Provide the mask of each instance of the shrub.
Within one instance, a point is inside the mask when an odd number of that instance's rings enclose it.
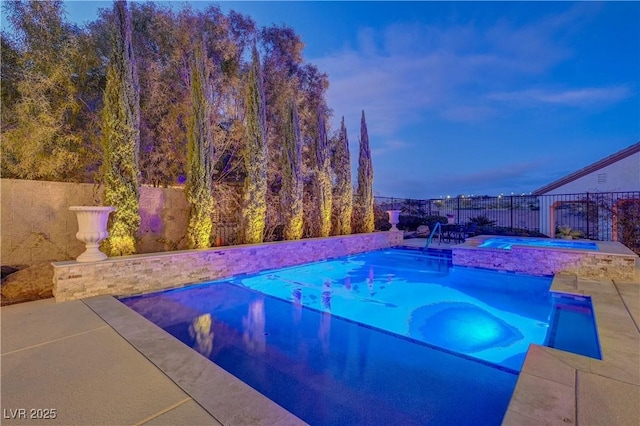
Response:
[[[475,224],[479,227],[484,226],[493,226],[496,224],[496,220],[492,220],[485,216],[476,216],[478,217],[473,217],[469,219],[469,223],[471,224]]]
[[[401,214],[398,226],[399,229],[409,231],[414,231],[421,225],[427,225],[432,230],[438,221],[442,224],[447,224],[447,218],[443,216],[432,215],[432,216],[404,215]]]
[[[483,226],[477,228],[476,235],[486,235],[509,236],[528,237],[549,238],[548,236],[537,231],[524,229],[520,228],[515,228],[495,226]]]
[[[389,221],[388,214],[382,208],[374,204],[374,220],[375,230],[383,231],[387,231],[392,227]]]

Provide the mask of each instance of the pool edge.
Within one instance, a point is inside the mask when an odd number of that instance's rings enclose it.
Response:
[[[184,344],[122,303],[112,296],[104,295],[81,300],[113,329],[212,416],[222,424],[247,425],[273,425],[277,424],[298,425],[308,424],[293,414]]]
[[[610,389],[621,389],[621,393],[628,393],[631,399],[640,395],[640,372],[637,367],[640,361],[640,333],[631,313],[626,306],[615,282],[610,279],[598,279],[579,277],[572,274],[556,274],[550,291],[564,294],[591,297],[594,310],[603,360],[599,360],[534,344],[530,345],[522,370],[502,423],[506,426],[518,426],[526,423],[555,424],[578,424],[586,421],[590,424],[629,424],[624,419],[638,418],[637,407],[631,407]],[[617,423],[603,422],[613,412],[622,420]],[[595,394],[601,398],[596,405],[588,398]],[[640,289],[640,282],[631,282]]]

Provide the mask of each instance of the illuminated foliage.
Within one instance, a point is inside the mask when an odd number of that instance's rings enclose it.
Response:
[[[62,2],[8,2],[2,6],[7,9],[9,18],[15,30],[15,34],[2,33],[2,177],[72,181],[82,173],[81,155],[83,140],[73,127],[80,110],[80,105],[77,100],[77,90],[72,78],[75,72],[73,60],[78,51],[77,39],[70,26],[63,23]]]
[[[186,197],[190,207],[189,221],[186,234],[187,247],[192,249],[210,247],[210,238],[212,227],[211,215],[213,206],[212,191],[212,180],[213,142],[209,120],[210,116],[210,106],[206,87],[208,76],[202,41],[196,45],[191,68],[192,115],[188,133],[187,159],[188,163],[186,187]]]
[[[303,194],[302,163],[301,143],[297,107],[295,99],[291,99],[287,108],[284,135],[282,156],[282,188],[280,192],[281,201],[284,213],[284,238],[287,240],[296,240],[302,238],[303,228]]]
[[[364,111],[362,111],[361,122],[361,131],[359,155],[358,176],[357,203],[358,214],[357,227],[358,232],[366,233],[373,232],[375,224],[374,213],[373,182],[373,171],[366,120]]]
[[[140,175],[138,167],[139,135],[139,100],[137,75],[131,42],[131,24],[126,2],[117,0],[114,4],[114,23],[111,34],[112,52],[107,71],[107,80],[104,95],[104,107],[102,117],[102,139],[104,160],[102,166],[102,171],[105,187],[104,199],[106,204],[115,207],[115,211],[111,214],[109,226],[109,237],[106,241],[104,249],[112,256],[132,254],[136,252],[136,233],[140,225],[139,204],[139,183]]]
[[[316,162],[315,179],[315,187],[318,211],[319,233],[320,238],[330,236],[331,228],[332,200],[331,165],[330,148],[327,137],[325,119],[325,113],[323,109],[319,108],[317,113],[318,121],[318,126],[317,139],[315,145],[315,158]]]
[[[304,43],[292,28],[276,25],[259,29],[251,18],[232,11],[224,14],[216,4],[200,10],[162,5],[157,2],[121,2],[99,12],[98,18],[79,27],[65,21],[63,1],[12,1],[2,5],[15,32],[2,34],[1,90],[2,108],[2,177],[74,181],[98,181],[108,186],[103,202],[119,209],[111,217],[111,236],[105,247],[111,255],[134,253],[138,223],[138,185],[168,186],[186,184],[188,163],[187,150],[193,105],[191,79],[194,36],[202,39],[208,74],[204,83],[209,104],[209,122],[213,156],[211,164],[214,201],[212,218],[225,226],[224,231],[212,231],[216,241],[258,242],[284,239],[285,216],[304,210],[302,236],[326,235],[330,206],[336,200],[329,197],[334,176],[322,158],[320,126],[329,134],[328,123],[331,112],[326,103],[328,76],[303,58]],[[282,201],[283,175],[283,147],[292,98],[298,110],[297,139],[301,157],[297,171],[303,184],[303,208]],[[262,64],[257,57],[249,59],[248,50],[255,45],[264,53]],[[348,162],[335,176],[336,184],[346,172],[345,183],[351,179]],[[345,201],[343,217],[350,217],[352,203]],[[128,19],[115,32],[113,23]],[[347,219],[343,233],[351,233]],[[351,194],[351,183],[342,186]],[[207,230],[200,228],[201,242]],[[329,158],[334,151],[332,139]],[[291,237],[299,238],[297,229]]]
[[[332,235],[349,235],[352,231],[351,223],[352,219],[353,203],[353,191],[351,179],[351,168],[349,146],[347,132],[344,121],[344,117],[342,117],[341,126],[338,137],[335,141],[335,145],[333,151],[332,165],[335,176],[335,185],[333,189],[332,220]]]
[[[243,232],[243,242],[248,243],[262,243],[265,225],[266,209],[266,188],[267,184],[266,167],[267,154],[266,141],[266,125],[265,106],[262,82],[262,74],[258,52],[254,45],[252,52],[252,63],[248,78],[246,97],[246,144],[243,154],[246,176],[244,183],[241,228]]]
[[[327,75],[311,64],[304,64],[298,67],[297,80],[299,87],[297,91],[298,111],[302,150],[302,171],[304,182],[304,236],[329,236],[331,229],[332,178],[331,171],[331,150],[327,138],[327,122],[330,112],[326,104],[325,95],[329,85]]]
[[[285,137],[287,117],[290,100],[296,95],[299,84],[298,73],[302,58],[303,43],[298,35],[289,27],[276,25],[261,29],[259,41],[264,52],[263,62],[264,94],[266,107],[265,112],[267,125],[265,134],[268,154],[267,159],[267,216],[265,237],[267,241],[284,239],[283,231],[289,207],[282,202],[281,193],[283,182],[282,170],[283,152],[283,141]]]

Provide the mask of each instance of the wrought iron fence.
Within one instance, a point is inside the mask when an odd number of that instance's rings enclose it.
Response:
[[[471,220],[491,223],[495,226],[517,230],[536,231],[548,236],[557,236],[564,230],[579,231],[585,238],[604,241],[620,241],[635,251],[640,251],[640,191],[632,192],[615,192],[539,195],[528,195],[461,197],[438,199],[405,199],[390,197],[375,197],[375,202],[380,210],[401,210],[401,217],[426,218],[430,216],[453,217],[454,222],[460,224],[468,224]]]
[[[214,246],[225,246],[237,244],[239,243],[239,223],[235,222],[221,222],[216,224],[214,234]]]

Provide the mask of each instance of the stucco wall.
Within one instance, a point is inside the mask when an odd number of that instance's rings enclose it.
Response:
[[[0,257],[3,265],[31,265],[39,262],[68,260],[77,257],[84,249],[84,245],[74,236],[78,230],[76,213],[69,211],[69,207],[75,205],[98,205],[100,197],[94,193],[97,188],[92,184],[64,183],[26,180],[0,179],[1,208],[0,213]],[[163,241],[177,242],[184,236],[187,224],[188,205],[181,189],[142,187],[140,202],[141,225],[138,235],[139,240],[138,249],[142,254],[167,250],[167,245]]]
[[[400,231],[389,231],[322,238],[315,238],[293,241],[287,241],[197,250],[178,251],[163,253],[114,257],[101,262],[79,263],[75,261],[54,263],[54,295],[57,302],[101,295],[130,295],[177,287],[245,273],[253,273],[268,269],[284,267],[399,245],[402,241],[404,234]]]
[[[640,191],[640,153],[636,153],[620,160],[616,162],[550,191],[545,194],[568,194],[590,192],[615,192]],[[599,181],[599,174],[602,181]]]

